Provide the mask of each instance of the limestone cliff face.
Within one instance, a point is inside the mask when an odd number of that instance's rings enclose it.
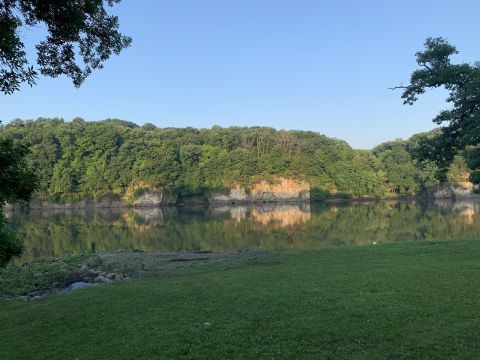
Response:
[[[139,195],[132,199],[126,199],[124,196],[124,200],[126,203],[135,207],[149,207],[165,205],[175,204],[177,200],[175,196],[167,193],[161,189],[144,189]]]
[[[122,197],[122,201],[125,205],[129,206],[138,207],[153,207],[165,205],[175,204],[177,201],[177,197],[171,194],[167,193],[164,189],[150,186],[147,184],[141,183],[128,187]]]
[[[215,203],[221,203],[242,202],[246,202],[251,201],[251,197],[249,193],[243,188],[237,188],[231,189],[226,192],[224,191],[213,191],[208,197],[208,202]]]
[[[128,188],[124,195],[114,194],[110,194],[100,199],[89,199],[67,202],[58,203],[46,200],[34,199],[29,204],[7,204],[6,210],[19,210],[24,208],[35,209],[71,209],[94,208],[107,208],[130,207],[156,207],[164,205],[171,205],[176,204],[177,198],[161,189],[144,187]]]
[[[127,189],[124,194],[112,194],[101,199],[93,199],[62,203],[57,203],[50,201],[34,200],[27,206],[31,209],[64,209],[97,208],[136,207],[158,207],[166,205],[174,205],[180,202],[187,204],[202,203],[222,204],[241,203],[254,203],[258,202],[262,203],[279,202],[308,202],[310,199],[310,186],[300,181],[282,178],[277,178],[272,184],[265,181],[259,182],[251,189],[240,188],[240,187],[222,191],[213,191],[206,196],[188,197],[180,199],[175,195],[167,192],[163,189],[151,187],[145,184],[138,184]],[[23,205],[6,205],[11,209],[19,209]]]
[[[249,191],[243,188],[237,188],[231,189],[227,192],[213,192],[208,198],[208,202],[213,203],[251,202],[280,202],[293,201],[297,202],[302,201],[309,201],[310,197],[310,187],[308,184],[295,180],[282,178],[278,178],[274,183],[268,183],[264,181],[258,183]]]
[[[465,199],[476,198],[480,197],[479,195],[474,193],[474,190],[479,188],[470,182],[461,182],[463,183],[448,184],[442,185],[440,188],[433,192],[433,198],[438,199]]]

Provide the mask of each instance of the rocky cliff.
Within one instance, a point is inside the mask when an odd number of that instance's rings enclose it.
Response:
[[[476,190],[478,190],[478,184],[477,186],[470,182],[462,182],[460,183],[451,183],[445,184],[441,186],[436,190],[432,191],[431,196],[436,199],[461,199],[480,198],[479,194],[475,193]]]
[[[99,208],[132,207],[157,207],[167,205],[174,205],[180,202],[187,204],[192,203],[209,203],[213,204],[232,203],[249,203],[290,202],[308,202],[310,199],[310,188],[308,184],[294,180],[282,178],[277,178],[274,182],[270,183],[263,181],[257,184],[251,189],[237,187],[232,189],[220,191],[212,191],[203,196],[188,197],[180,199],[176,195],[169,193],[162,189],[150,187],[144,184],[133,186],[127,189],[123,195],[115,194],[111,194],[101,199],[93,199],[62,203],[58,203],[36,199],[32,200],[28,206],[31,209],[73,209],[94,207]],[[7,205],[6,209],[21,209],[22,205]]]
[[[122,203],[127,206],[140,207],[152,207],[166,205],[173,205],[177,203],[177,196],[171,194],[160,188],[150,187],[146,185],[142,185],[128,188],[125,193],[122,197]]]
[[[270,183],[263,181],[257,184],[251,189],[247,189],[239,187],[222,192],[212,192],[207,198],[208,203],[231,203],[254,202],[301,202],[310,200],[310,186],[303,182],[295,180],[282,178],[277,178],[274,182]]]

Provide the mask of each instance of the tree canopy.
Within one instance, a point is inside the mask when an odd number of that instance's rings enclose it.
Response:
[[[113,54],[118,54],[131,43],[131,39],[119,33],[119,22],[118,17],[107,14],[107,8],[121,1],[118,0],[3,0],[0,3],[0,91],[6,94],[10,94],[20,89],[22,82],[34,86],[38,73],[36,68],[30,64],[25,50],[25,46],[21,33],[22,28],[42,25],[46,28],[47,34],[46,38],[36,45],[37,57],[37,65],[41,75],[52,77],[64,75],[72,79],[75,86],[80,86],[93,70],[102,68],[104,63]]]
[[[281,131],[266,127],[214,127],[210,129],[178,128],[157,128],[150,124],[141,127],[129,122],[111,119],[97,122],[87,122],[78,118],[68,123],[60,119],[47,119],[41,118],[34,121],[15,120],[6,125],[0,133],[0,137],[11,139],[30,147],[31,153],[27,158],[29,168],[39,175],[40,186],[37,197],[57,201],[67,201],[89,199],[99,199],[104,196],[125,194],[128,189],[140,184],[147,186],[161,188],[180,197],[201,196],[212,190],[218,190],[240,186],[248,188],[261,181],[269,181],[279,177],[296,179],[309,183],[312,189],[312,197],[316,199],[327,196],[364,196],[413,195],[438,184],[436,177],[437,167],[431,162],[417,160],[414,156],[417,142],[401,140],[380,145],[372,151],[352,149],[346,142],[329,138],[318,133],[306,131]]]
[[[25,146],[14,142],[10,139],[4,138],[0,140],[0,210],[5,202],[29,201],[36,186],[36,178],[33,173],[26,165],[26,156],[29,149]],[[13,232],[6,228],[5,224],[6,220],[2,212],[0,211],[0,266],[4,265],[12,256],[16,256],[21,254],[23,248],[22,243],[18,240]]]
[[[451,104],[451,108],[440,112],[433,120],[436,124],[443,125],[442,131],[424,142],[424,155],[433,159],[442,167],[447,168],[457,154],[469,151],[472,158],[477,156],[480,143],[480,63],[477,62],[473,64],[465,63],[456,64],[452,63],[452,56],[458,53],[457,49],[442,38],[427,38],[424,51],[417,52],[416,57],[419,68],[412,73],[409,85],[396,87],[404,90],[402,96],[405,104],[413,105],[420,95],[433,88],[444,87],[448,92],[447,102]],[[476,154],[471,153],[476,150]]]

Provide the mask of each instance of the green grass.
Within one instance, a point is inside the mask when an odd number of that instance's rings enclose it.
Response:
[[[480,242],[459,241],[455,242],[429,242],[267,253],[259,256],[255,264],[227,268],[216,263],[204,266],[201,272],[174,274],[144,278],[86,289],[64,295],[55,295],[36,301],[24,302],[13,300],[0,302],[0,358],[5,359],[197,359],[272,359],[327,358],[376,359],[395,358],[426,359],[477,358],[480,351]]]

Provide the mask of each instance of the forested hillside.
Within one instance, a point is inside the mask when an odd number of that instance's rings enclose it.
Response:
[[[370,151],[353,149],[344,141],[330,138],[314,132],[304,131],[284,131],[263,127],[214,127],[210,129],[178,128],[156,128],[152,123],[141,126],[121,120],[109,120],[89,122],[77,118],[70,122],[59,119],[39,119],[33,121],[14,120],[0,129],[0,136],[13,139],[29,146],[31,152],[28,157],[28,164],[40,178],[40,188],[36,197],[60,202],[84,199],[97,199],[114,194],[121,195],[135,186],[148,186],[163,189],[184,198],[201,195],[213,190],[232,188],[238,186],[247,188],[261,181],[273,181],[279,177],[301,180],[310,185],[312,199],[334,196],[374,196],[378,197],[417,194],[438,184],[440,179],[437,166],[426,160],[417,160],[418,142],[430,134],[419,135],[408,141],[395,141],[383,144]]]

